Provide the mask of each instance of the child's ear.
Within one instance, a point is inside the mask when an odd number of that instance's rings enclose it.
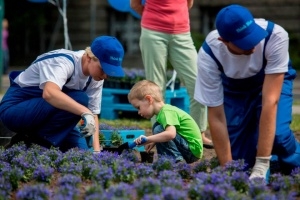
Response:
[[[144,99],[145,98],[150,104],[153,102],[153,99],[151,95],[145,95]]]

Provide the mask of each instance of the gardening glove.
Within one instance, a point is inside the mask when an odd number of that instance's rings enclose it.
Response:
[[[88,137],[93,135],[94,134],[96,129],[95,126],[95,119],[93,114],[91,113],[83,113],[81,116],[83,120],[83,124],[80,127],[81,133],[82,133],[84,137]]]
[[[93,151],[93,154],[96,155],[100,154],[101,153],[101,149],[100,151]]]
[[[269,157],[256,157],[256,161],[254,166],[252,170],[252,172],[249,178],[250,180],[254,178],[264,178],[267,183],[269,179],[270,162],[271,156],[267,156]]]

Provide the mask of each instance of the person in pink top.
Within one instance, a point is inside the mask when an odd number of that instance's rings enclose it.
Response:
[[[148,0],[144,3],[139,0],[131,0],[130,2],[131,8],[141,15],[141,25],[140,48],[145,71],[146,79],[153,81],[160,86],[164,93],[166,89],[167,75],[167,61],[169,61],[181,80],[183,81],[190,98],[190,114],[196,122],[199,127],[202,134],[203,146],[207,148],[213,148],[211,140],[205,136],[204,132],[207,130],[207,107],[199,103],[193,98],[196,78],[197,74],[197,52],[192,39],[190,31],[189,9],[193,6],[193,0],[177,0],[175,3],[174,0]]]
[[[9,34],[8,27],[8,20],[4,18],[2,21],[2,45],[3,61],[3,74],[7,74],[7,72],[9,65],[9,55],[8,40],[7,42]]]

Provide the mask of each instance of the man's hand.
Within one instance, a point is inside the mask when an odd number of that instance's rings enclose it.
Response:
[[[84,134],[84,137],[88,137],[93,135],[94,134],[96,129],[95,126],[95,119],[93,114],[91,113],[83,113],[81,116],[83,120],[83,124],[80,127],[81,133]]]
[[[262,178],[266,180],[268,183],[269,177],[270,160],[271,156],[267,156],[269,157],[256,157],[256,161],[254,166],[252,170],[252,172],[249,178],[250,180],[254,178]]]

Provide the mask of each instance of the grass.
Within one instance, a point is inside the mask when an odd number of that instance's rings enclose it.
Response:
[[[300,115],[298,114],[294,114],[292,119],[291,128],[293,131],[300,132]]]
[[[130,119],[126,118],[128,119],[120,119],[112,120],[100,119],[100,123],[104,123],[109,125],[117,127],[120,126],[136,126],[141,128],[142,129],[147,129],[151,128],[151,124],[150,120],[142,119]]]
[[[119,126],[136,126],[141,128],[142,129],[151,129],[151,124],[150,120],[142,119],[130,119],[126,118],[128,119],[122,119],[110,120],[102,119],[101,118],[100,123],[106,123],[106,124],[118,127]],[[300,114],[294,114],[292,119],[291,128],[292,130],[296,132],[300,132]],[[299,102],[300,104],[300,101]]]

